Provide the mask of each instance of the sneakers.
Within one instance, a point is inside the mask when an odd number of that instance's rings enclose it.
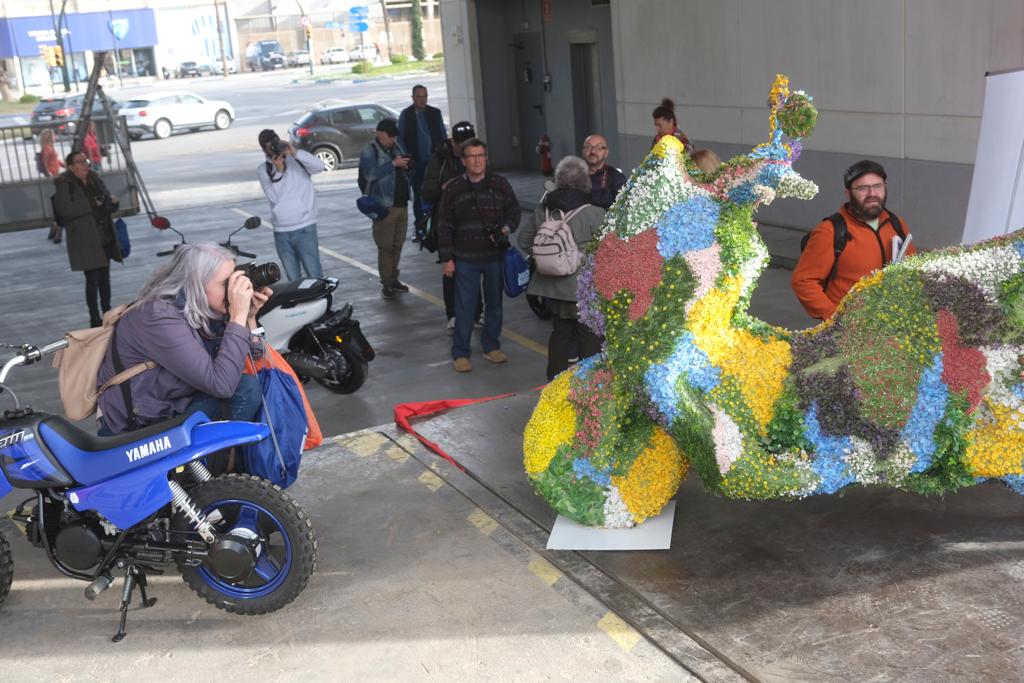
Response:
[[[391,286],[394,291],[400,293],[406,293],[410,291],[408,286],[401,282],[397,280]]]
[[[472,371],[472,366],[468,358],[462,357],[454,359],[453,364],[454,369],[458,372],[463,373]]]
[[[384,285],[381,291],[381,297],[386,300],[390,300],[395,298],[395,291],[392,286]]]
[[[485,358],[491,362],[496,363],[505,363],[508,359],[507,355],[501,349],[496,349],[483,354]]]
[[[448,319],[446,327],[447,335],[452,337],[454,333],[455,321],[455,317]]]

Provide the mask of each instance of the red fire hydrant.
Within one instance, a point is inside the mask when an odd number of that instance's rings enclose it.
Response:
[[[550,152],[551,148],[551,143],[548,136],[544,134],[539,141],[536,150],[540,157],[540,169],[543,174],[549,176],[553,175],[553,169]]]

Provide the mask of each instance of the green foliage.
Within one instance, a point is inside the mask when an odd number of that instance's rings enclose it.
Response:
[[[723,269],[719,276],[719,284],[725,276],[738,276],[743,264],[758,255],[757,245],[762,242],[752,219],[753,207],[727,203],[722,205],[720,217],[715,229],[715,239],[722,247],[721,258]]]
[[[1024,340],[1024,273],[1018,273],[1001,284],[999,298],[1006,316],[1004,324],[1005,334],[1004,341],[1008,343],[1019,343]]]
[[[804,413],[801,409],[793,377],[791,375],[783,386],[782,394],[775,403],[773,416],[766,429],[766,435],[762,439],[762,444],[767,451],[773,453],[782,453],[802,450],[807,451],[812,451],[813,447],[804,435]]]
[[[352,73],[361,74],[366,74],[372,72],[374,68],[372,62],[367,60],[363,60],[355,64],[352,68]]]
[[[970,407],[966,398],[959,392],[951,392],[943,419],[937,426],[935,432],[935,442],[936,448],[932,467],[928,471],[909,475],[903,488],[922,494],[941,495],[973,484],[975,480],[968,471],[965,462],[967,443],[966,435],[972,425],[972,419],[967,413]]]
[[[433,54],[432,58],[436,60],[440,60],[444,58],[444,53],[442,52],[438,52]]]
[[[424,60],[426,55],[424,46],[423,35],[423,22],[422,15],[421,0],[412,0],[411,11],[412,52],[414,57],[420,61]]]
[[[677,442],[680,448],[695,469],[708,490],[717,490],[721,477],[714,453],[714,446],[711,437],[714,425],[713,417],[699,391],[680,378],[677,384],[677,392],[679,399],[676,404],[678,415],[667,430]]]
[[[40,97],[30,94],[24,94],[19,98],[19,102],[24,104],[35,103],[40,101]]]
[[[603,487],[588,479],[576,479],[570,456],[571,450],[569,444],[563,444],[558,449],[548,468],[532,480],[535,489],[551,506],[555,511],[577,522],[592,526],[602,526],[604,522],[604,505],[605,499]]]
[[[402,54],[394,53],[390,55],[390,60],[392,64],[403,64],[409,62],[409,57]]]

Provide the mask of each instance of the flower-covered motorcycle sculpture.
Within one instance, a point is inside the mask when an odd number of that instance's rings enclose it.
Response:
[[[558,513],[589,526],[629,527],[659,513],[692,466],[710,491],[736,499],[798,498],[837,491],[852,484],[881,485],[922,493],[940,493],[996,477],[1024,494],[1024,382],[1021,378],[1024,339],[1024,234],[1016,233],[968,247],[939,250],[907,259],[870,275],[855,285],[829,321],[796,334],[749,316],[748,302],[769,256],[752,220],[754,210],[778,197],[812,198],[818,188],[791,169],[800,152],[799,140],[812,132],[817,113],[809,96],[788,92],[788,81],[780,75],[771,91],[770,141],[708,173],[702,173],[672,136],[665,136],[635,172],[611,209],[579,272],[580,319],[607,337],[604,351],[556,377],[544,390],[524,433],[525,468],[534,487]]]

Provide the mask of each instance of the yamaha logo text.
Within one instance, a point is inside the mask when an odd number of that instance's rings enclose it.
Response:
[[[0,449],[10,447],[23,441],[25,436],[25,430],[14,432],[0,438]]]
[[[153,441],[141,444],[126,451],[126,454],[130,462],[135,462],[157,453],[171,449],[171,443],[169,437],[165,436]]]

